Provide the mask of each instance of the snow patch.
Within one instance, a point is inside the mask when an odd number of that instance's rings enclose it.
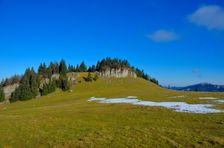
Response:
[[[107,98],[98,98],[92,97],[88,100],[89,102],[94,101],[103,101]]]
[[[199,97],[199,99],[204,100],[217,100],[219,98],[211,97]]]
[[[134,96],[129,96],[126,98],[131,99],[136,99],[138,97]]]
[[[224,100],[214,100],[219,103],[224,103]]]
[[[168,98],[184,98],[186,96],[183,95],[181,96],[173,96]]]
[[[92,97],[88,100],[89,102],[94,101],[99,101],[99,103],[126,103],[135,105],[150,106],[156,106],[168,108],[174,109],[177,112],[181,112],[198,113],[204,114],[209,113],[217,113],[224,112],[224,110],[220,110],[212,108],[210,108],[214,106],[215,105],[209,104],[190,104],[183,102],[158,102],[146,101],[142,101],[138,99],[131,99],[127,97],[128,98],[113,98],[109,99],[103,98],[98,98]]]

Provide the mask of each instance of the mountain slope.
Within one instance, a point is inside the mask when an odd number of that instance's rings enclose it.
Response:
[[[194,91],[209,92],[224,92],[224,86],[222,85],[217,85],[206,83],[201,83],[197,84],[184,87],[172,87],[170,88],[176,90],[189,91]]]
[[[170,109],[159,107],[146,107],[127,104],[103,104],[95,102],[87,102],[87,99],[93,96],[100,97],[118,97],[137,96],[142,100],[165,101],[185,101],[191,103],[206,103],[206,100],[195,99],[200,96],[210,96],[224,98],[224,93],[206,93],[180,92],[162,88],[152,83],[139,78],[123,78],[119,79],[113,78],[101,78],[95,82],[82,82],[74,86],[71,92],[63,92],[59,90],[47,96],[23,102],[19,101],[11,104],[4,104],[0,105],[0,129],[1,133],[0,142],[0,147],[6,146],[21,147],[113,147],[153,147],[157,146],[164,147],[178,147],[182,146],[187,147],[196,146],[203,147],[220,146],[224,144],[223,137],[223,120],[224,116],[222,113],[214,114],[202,114],[180,113],[174,112]],[[171,96],[177,96],[182,94],[187,98],[171,98]],[[221,104],[218,108],[224,108]]]

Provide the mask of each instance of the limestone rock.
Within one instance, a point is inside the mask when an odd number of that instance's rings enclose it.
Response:
[[[135,72],[132,71],[126,68],[124,69],[112,69],[114,68],[110,69],[109,68],[104,71],[100,72],[100,76],[103,77],[111,77],[120,78],[124,78],[129,76],[135,78],[137,77],[135,73]]]
[[[19,84],[17,82],[16,84],[5,86],[3,89],[6,97],[10,97],[12,93],[12,91],[13,93],[18,86],[19,88]]]

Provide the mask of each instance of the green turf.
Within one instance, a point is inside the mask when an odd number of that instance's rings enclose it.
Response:
[[[131,78],[118,79],[112,78],[101,78],[95,82],[82,82],[73,87],[73,92],[63,92],[58,90],[54,93],[44,97],[27,101],[0,105],[0,147],[8,146],[9,147],[64,147],[157,147],[224,147],[224,113],[207,114],[179,113],[173,111],[173,110],[160,107],[151,107],[137,106],[129,104],[103,104],[95,102],[87,102],[87,99],[93,96],[98,97],[118,97],[137,96],[141,100],[164,101],[184,101],[190,103],[209,103],[209,100],[199,100],[198,97],[213,97],[224,98],[224,93],[204,93],[180,92],[164,89],[144,80],[139,78],[135,79]],[[183,94],[187,98],[169,98],[172,96],[178,96]],[[223,105],[217,104],[217,108],[224,109]]]

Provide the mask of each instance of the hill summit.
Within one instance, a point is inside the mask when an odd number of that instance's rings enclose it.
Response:
[[[61,59],[60,63],[55,62],[51,62],[48,66],[42,62],[38,68],[37,72],[32,68],[27,68],[22,76],[15,75],[15,76],[6,79],[1,82],[0,86],[6,97],[9,98],[10,102],[14,102],[18,100],[28,100],[37,97],[46,95],[53,92],[58,88],[63,89],[61,90],[68,91],[74,85],[81,82],[78,79],[80,73],[88,72],[88,75],[84,76],[83,75],[83,79],[88,82],[95,81],[100,77],[110,77],[121,78],[130,77],[134,78],[139,77],[152,82],[158,85],[158,81],[156,79],[152,78],[142,70],[138,69],[133,66],[131,66],[127,60],[123,60],[116,58],[109,58],[109,57],[97,62],[98,64],[87,67],[84,61],[76,65],[76,67],[70,64],[67,67],[65,60]]]

